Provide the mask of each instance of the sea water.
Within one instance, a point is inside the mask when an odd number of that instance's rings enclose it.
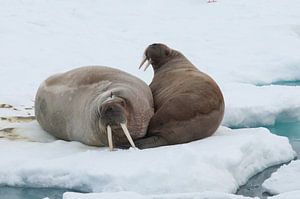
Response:
[[[10,187],[4,186],[6,187],[0,187],[0,198],[3,199],[42,199],[47,197],[51,199],[62,199],[63,192],[70,191],[70,190],[65,189],[45,188],[35,188],[15,187]]]
[[[300,86],[300,80],[296,80],[298,81],[280,81],[272,83],[274,85],[278,85],[293,86]]]
[[[291,144],[293,148],[297,153],[298,157],[300,157],[300,122],[277,122],[279,123],[275,123],[275,125],[266,127],[273,133],[281,136],[285,136],[288,137]]]
[[[295,80],[297,81],[280,81],[264,84],[257,84],[257,86],[266,86],[275,85],[290,86],[300,86],[300,80]]]

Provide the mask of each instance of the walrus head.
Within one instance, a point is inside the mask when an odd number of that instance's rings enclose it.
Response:
[[[135,145],[127,127],[127,123],[128,123],[127,119],[129,114],[126,101],[121,97],[114,95],[112,91],[109,96],[103,101],[102,101],[100,106],[98,107],[99,121],[99,128],[106,127],[106,131],[108,140],[109,149],[113,151],[113,141],[112,130],[114,130],[114,139],[116,143],[117,141],[117,145],[121,143],[122,145],[122,141],[125,135],[131,146],[135,148]],[[123,131],[123,135],[119,132]]]
[[[155,70],[159,69],[162,65],[166,63],[180,53],[176,51],[163,44],[159,43],[155,43],[150,45],[146,48],[146,49],[144,53],[144,57],[139,67],[139,70],[145,64],[144,72],[147,68],[148,68],[150,64],[152,65],[154,70]]]

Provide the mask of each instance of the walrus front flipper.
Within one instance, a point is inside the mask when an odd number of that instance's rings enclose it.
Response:
[[[156,135],[152,136],[136,140],[135,139],[135,144],[137,148],[141,149],[152,148],[162,146],[168,145],[168,142],[163,138],[159,136],[154,136]]]

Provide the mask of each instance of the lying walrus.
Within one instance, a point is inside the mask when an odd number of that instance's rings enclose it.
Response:
[[[199,71],[184,55],[177,51],[170,48],[163,44],[151,44],[145,51],[145,57],[140,66],[140,69],[147,60],[148,62],[145,67],[145,71],[151,63],[154,70],[154,77],[150,85],[154,100],[155,113],[149,124],[147,138],[136,141],[136,145],[140,148],[146,148],[190,142],[196,140],[207,137],[213,134],[219,126],[223,118],[224,112],[224,100],[221,92],[215,81],[205,73]]]
[[[41,84],[36,95],[35,106],[35,113],[38,121],[42,128],[56,137],[61,139],[73,141],[79,141],[85,144],[97,146],[109,146],[112,151],[114,142],[115,147],[126,145],[129,141],[134,148],[134,140],[145,136],[149,121],[153,114],[153,99],[150,88],[141,80],[129,74],[116,69],[105,67],[95,66],[93,67],[84,67],[72,70],[68,72],[51,76]]]

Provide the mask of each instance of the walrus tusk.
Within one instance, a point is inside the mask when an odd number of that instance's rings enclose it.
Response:
[[[151,58],[150,60],[149,58],[148,63],[146,63],[146,65],[144,69],[144,71],[146,71],[148,67],[149,67],[151,63]]]
[[[142,61],[139,67],[140,70],[141,68],[147,60],[147,58],[148,57],[144,56]]]
[[[112,131],[110,125],[108,125],[107,128],[107,133],[109,146],[109,150],[112,151],[113,150],[112,135]]]
[[[128,140],[133,148],[136,148],[131,136],[127,128],[125,123],[120,123],[121,126],[124,132],[124,133],[126,136]]]

